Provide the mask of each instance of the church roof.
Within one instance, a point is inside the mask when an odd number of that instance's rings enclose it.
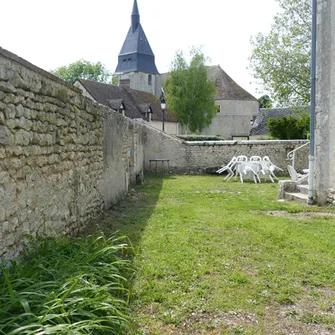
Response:
[[[140,22],[140,17],[137,4],[137,0],[134,0],[133,10],[131,17],[131,25],[118,57],[118,64],[115,73],[142,72],[154,74],[159,74],[155,64],[155,57]]]
[[[162,112],[159,99],[154,95],[150,93],[136,90],[120,86],[113,85],[87,80],[77,79],[89,93],[97,102],[113,109],[119,109],[116,107],[122,105],[123,103],[125,115],[133,119],[145,118],[144,112],[150,110],[152,121],[162,121]],[[169,111],[165,111],[165,120],[174,122],[177,121],[176,117]]]
[[[240,100],[253,101],[257,101],[257,99],[237,84],[219,65],[215,66],[208,66],[208,75],[211,80],[215,83],[217,91],[216,100]]]

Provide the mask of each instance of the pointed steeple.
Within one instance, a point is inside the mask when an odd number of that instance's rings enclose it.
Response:
[[[118,64],[115,73],[121,73],[142,72],[150,74],[159,74],[155,64],[155,57],[145,34],[141,25],[140,20],[139,10],[138,9],[137,0],[134,0],[133,8],[131,18],[131,25],[118,57]]]
[[[133,33],[134,33],[138,26],[140,22],[140,17],[137,2],[137,0],[134,0],[133,9],[131,17],[131,28]]]

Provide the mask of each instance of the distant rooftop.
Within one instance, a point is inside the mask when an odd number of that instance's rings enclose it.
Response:
[[[155,64],[155,57],[140,22],[140,17],[138,9],[137,0],[134,0],[133,10],[131,17],[131,25],[118,57],[118,64],[115,73],[120,73],[141,72],[153,74],[158,74],[157,68]]]

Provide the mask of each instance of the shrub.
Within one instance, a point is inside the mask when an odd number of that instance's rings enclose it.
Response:
[[[221,141],[225,139],[218,136],[204,135],[178,135],[179,138],[184,140],[187,141]]]
[[[304,114],[301,116],[291,116],[279,118],[269,118],[267,123],[267,127],[271,136],[277,139],[287,140],[290,139],[306,139],[308,135],[310,127],[310,114]]]

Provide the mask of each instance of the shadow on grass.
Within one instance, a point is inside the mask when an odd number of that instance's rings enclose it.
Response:
[[[157,204],[162,187],[164,178],[174,178],[166,176],[147,174],[143,185],[133,185],[126,197],[117,204],[112,206],[109,210],[105,212],[103,216],[98,219],[92,220],[83,234],[83,235],[102,233],[107,237],[116,234],[119,236],[125,236],[128,238],[136,253],[144,230],[151,215]]]

